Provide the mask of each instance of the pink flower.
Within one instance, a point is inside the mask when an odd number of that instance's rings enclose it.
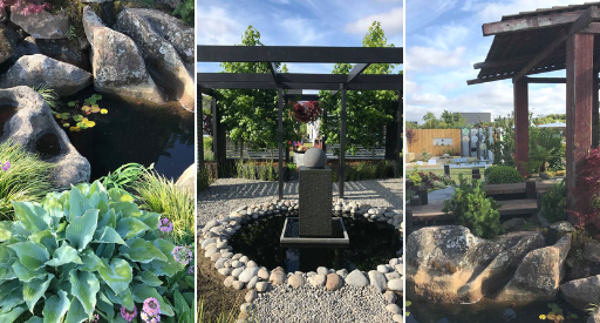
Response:
[[[2,169],[3,171],[7,171],[11,166],[11,165],[10,161],[6,161],[3,165],[2,163]]]
[[[159,223],[159,229],[163,232],[171,232],[173,229],[173,223],[167,218],[162,218]]]
[[[133,311],[129,311],[125,306],[121,306],[120,311],[121,316],[128,322],[132,322],[132,321],[137,315],[137,309],[134,305]]]
[[[144,301],[143,310],[143,311],[149,315],[151,317],[157,316],[161,313],[160,309],[160,305],[157,299],[155,298],[148,298]]]
[[[186,246],[177,246],[173,249],[172,254],[175,260],[176,261],[184,265],[188,265],[192,259],[193,258],[193,254],[190,247]]]

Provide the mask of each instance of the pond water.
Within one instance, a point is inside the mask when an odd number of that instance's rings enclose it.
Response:
[[[78,132],[72,132],[65,128],[70,140],[80,153],[89,160],[92,169],[91,180],[101,177],[125,164],[134,162],[148,166],[154,162],[156,171],[165,176],[176,180],[194,161],[194,114],[186,110],[178,102],[172,102],[162,105],[158,105],[146,102],[130,102],[106,95],[102,95],[102,99],[96,102],[100,108],[109,110],[107,114],[96,113],[88,117],[97,124],[92,128],[85,129]],[[70,98],[61,98],[65,102],[77,100],[81,102],[95,94],[93,88],[89,88]],[[71,112],[77,112],[74,108],[62,107],[60,111]]]
[[[365,271],[374,270],[379,264],[388,263],[389,259],[397,257],[397,251],[402,248],[402,242],[397,231],[387,224],[367,222],[367,220],[343,218],[350,240],[350,245],[345,248],[299,248],[281,247],[279,241],[285,218],[272,216],[243,226],[229,241],[235,253],[242,253],[262,266],[272,269],[278,266],[283,267],[288,272],[294,272],[298,270],[305,272],[314,271],[321,266],[338,270],[344,268],[350,270],[359,269]]]
[[[535,303],[520,307],[514,306],[502,306],[485,300],[474,304],[466,305],[460,304],[446,305],[430,304],[414,302],[406,309],[410,314],[406,319],[406,323],[522,323],[545,322],[554,322],[550,320],[541,320],[540,315],[548,315],[551,311],[549,302],[543,303]],[[580,311],[574,309],[569,306],[563,301],[559,301],[554,303],[562,308],[565,320],[558,322],[571,323],[585,323],[587,319],[587,315]],[[578,317],[575,318],[570,316],[574,314]]]

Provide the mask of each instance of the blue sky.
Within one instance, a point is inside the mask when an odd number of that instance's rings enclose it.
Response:
[[[266,45],[309,46],[362,46],[362,39],[368,30],[369,25],[375,20],[382,22],[389,43],[393,43],[398,47],[403,46],[403,0],[255,0],[197,0],[197,44],[214,45],[233,45],[241,42],[241,38],[248,25],[257,28],[261,34],[261,42]],[[330,73],[334,64],[288,64],[289,71],[293,73]],[[216,72],[221,70],[218,63],[198,64],[198,72]]]
[[[513,108],[512,82],[508,80],[477,85],[467,86],[466,80],[476,78],[478,71],[472,68],[474,63],[484,61],[494,37],[482,37],[482,23],[499,21],[502,16],[542,8],[572,4],[582,4],[586,1],[565,0],[406,0],[406,47],[405,72],[407,80],[405,87],[406,108],[405,112],[406,120],[422,122],[422,116],[429,111],[439,116],[444,109],[455,112],[492,112],[492,117],[509,114]],[[565,113],[565,85],[536,85],[530,87],[530,110],[535,116],[553,113]],[[564,71],[545,75],[564,76]]]

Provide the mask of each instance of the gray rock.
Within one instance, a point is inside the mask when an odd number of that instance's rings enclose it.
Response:
[[[128,36],[98,24],[99,19],[90,7],[86,6],[84,10],[84,27],[88,26],[86,33],[88,40],[92,45],[93,61],[94,86],[97,92],[107,93],[129,99],[155,102],[161,104],[165,101],[160,90],[150,76],[140,52],[134,42]],[[93,33],[90,38],[89,33]]]
[[[389,281],[387,284],[388,289],[392,291],[401,292],[403,292],[403,280],[399,278],[398,279],[394,279]]]
[[[253,289],[256,285],[258,282],[259,278],[256,276],[254,276],[247,284],[246,288],[249,289]]]
[[[117,22],[117,29],[133,39],[145,60],[150,65],[155,66],[162,78],[169,80],[169,84],[174,84],[173,89],[180,103],[189,110],[193,110],[195,90],[194,80],[191,73],[186,70],[185,59],[189,62],[193,61],[193,51],[194,29],[180,22],[177,18],[154,9],[139,9],[125,8],[119,15]],[[176,47],[181,44],[175,44],[170,41],[189,42],[184,46],[190,52],[178,51]],[[181,36],[174,39],[169,39],[167,34]]]
[[[583,250],[585,259],[592,262],[596,262],[596,263],[600,262],[600,243],[597,243],[588,241],[584,243],[584,245]]]
[[[378,291],[382,293],[386,290],[386,277],[381,272],[374,270],[372,270],[368,272],[368,279],[369,277],[370,285],[372,286]]]
[[[239,281],[240,280],[235,280],[237,281],[233,281],[232,286],[235,290],[239,290],[243,289],[245,284],[244,283]]]
[[[560,285],[560,294],[566,301],[576,308],[582,310],[591,303],[596,303],[600,297],[600,275],[590,277],[574,280]]]
[[[346,284],[358,287],[363,287],[368,285],[369,284],[369,280],[368,279],[360,270],[357,269],[353,271],[345,278]]]
[[[237,268],[236,268],[232,270],[232,274],[230,274],[234,277],[239,279],[240,275],[243,273],[244,269],[243,267],[239,267]]]
[[[259,270],[259,268],[254,267],[252,268],[247,268],[240,274],[238,279],[243,282],[246,283],[248,283],[252,278],[256,276]]]
[[[292,288],[297,288],[303,286],[306,282],[304,278],[301,274],[294,274],[288,278],[288,285],[292,286]]]
[[[381,273],[386,273],[390,271],[390,267],[386,265],[378,265],[377,267],[377,271],[379,271]]]
[[[55,59],[78,67],[84,70],[90,70],[90,65],[89,58],[77,45],[73,45],[70,41],[65,39],[59,40],[43,40],[39,39],[34,41],[40,53],[47,56]]]
[[[404,322],[404,319],[402,315],[400,314],[395,314],[393,317],[393,322],[400,323]]]
[[[233,276],[229,276],[225,278],[224,282],[224,286],[227,287],[231,287],[233,283],[235,280],[235,278]]]
[[[273,285],[277,285],[284,284],[286,279],[286,276],[284,271],[281,267],[277,267],[277,268],[273,270],[270,276],[269,280]]]
[[[258,297],[257,291],[253,290],[249,290],[246,294],[245,296],[245,300],[247,303],[251,303],[252,301]]]
[[[399,306],[395,304],[388,304],[386,307],[387,310],[394,314],[400,314],[401,312],[401,310]]]
[[[587,323],[600,323],[600,309],[597,309],[592,313],[586,322]]]
[[[61,14],[53,15],[48,12],[44,11],[32,14],[25,15],[15,11],[13,11],[10,16],[12,22],[20,27],[27,33],[38,39],[62,39],[67,38],[67,33],[70,25],[68,16]]]
[[[231,268],[222,268],[217,270],[219,274],[221,274],[223,276],[230,276],[231,274],[231,270],[232,272]]]
[[[317,274],[308,279],[310,283],[313,287],[315,287],[319,288],[324,286],[326,282],[326,275],[321,274]]]
[[[248,262],[246,266],[249,268],[256,268],[259,266],[255,263],[257,262],[255,262],[251,260],[251,261]]]
[[[567,233],[571,233],[575,231],[575,229],[571,223],[567,221],[560,221],[550,225],[550,230],[552,230],[560,234]]]
[[[261,268],[258,272],[258,277],[263,280],[268,280],[269,278],[269,271],[265,268]]]
[[[321,266],[317,268],[317,273],[321,275],[327,275],[328,273],[328,271],[326,267],[322,266]]]
[[[386,303],[391,304],[396,302],[397,298],[396,294],[394,292],[390,291],[386,291],[383,295],[384,299],[385,299]]]
[[[3,63],[13,57],[14,57],[17,51],[17,43],[19,40],[19,36],[17,32],[10,28],[0,23],[0,64]]]
[[[514,229],[518,229],[522,227],[522,226],[526,224],[526,220],[521,218],[513,218],[503,223],[502,225],[505,231],[510,231]]]
[[[347,269],[343,268],[345,269],[341,269],[335,272],[337,273],[337,274],[344,278],[346,278],[348,276],[348,272]]]
[[[5,122],[0,142],[9,140],[24,147],[28,151],[34,153],[42,153],[37,150],[39,146],[52,147],[51,153],[41,156],[45,161],[55,164],[53,179],[54,185],[60,189],[68,189],[72,185],[89,181],[91,169],[88,161],[80,155],[70,142],[66,134],[55,121],[50,108],[39,94],[29,87],[21,86],[9,89],[0,89],[0,101],[7,105],[17,107],[15,114],[8,118]]]
[[[268,283],[266,282],[258,282],[255,287],[256,287],[256,290],[261,293],[266,291],[268,286]]]
[[[77,67],[40,54],[23,56],[17,60],[17,62],[9,68],[7,72],[0,76],[0,88],[10,88],[22,85],[33,87],[41,85],[46,85],[55,90],[59,96],[68,96],[76,93],[90,85],[92,81],[92,75],[88,72]]]
[[[327,277],[326,285],[326,289],[329,291],[335,291],[339,289],[343,286],[343,279],[337,274],[328,274]]]

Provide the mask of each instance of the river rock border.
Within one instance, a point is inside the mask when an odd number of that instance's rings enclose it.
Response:
[[[403,319],[401,309],[395,303],[397,297],[395,293],[402,293],[404,281],[403,273],[404,269],[404,264],[401,250],[396,254],[400,257],[390,259],[388,263],[378,265],[377,268],[366,273],[357,269],[349,273],[346,269],[337,270],[320,267],[313,271],[306,273],[299,271],[286,274],[282,266],[269,271],[266,267],[262,267],[241,253],[233,253],[232,247],[228,245],[229,238],[244,225],[265,217],[280,216],[293,217],[299,214],[299,200],[281,200],[281,201],[256,204],[240,208],[227,215],[222,215],[210,221],[200,228],[199,245],[204,252],[204,257],[209,258],[220,275],[224,276],[224,286],[241,291],[245,287],[248,291],[245,298],[246,303],[241,305],[240,321],[244,321],[253,309],[252,301],[261,293],[267,291],[271,285],[285,285],[298,288],[308,283],[315,288],[324,289],[328,291],[335,291],[339,289],[345,284],[361,288],[373,288],[382,294],[388,304],[386,309],[394,314],[394,321],[400,323]],[[370,222],[384,222],[391,225],[403,235],[403,211],[389,208],[374,207],[365,203],[340,200],[333,202],[332,211],[334,216],[349,217],[353,218],[362,216]]]

